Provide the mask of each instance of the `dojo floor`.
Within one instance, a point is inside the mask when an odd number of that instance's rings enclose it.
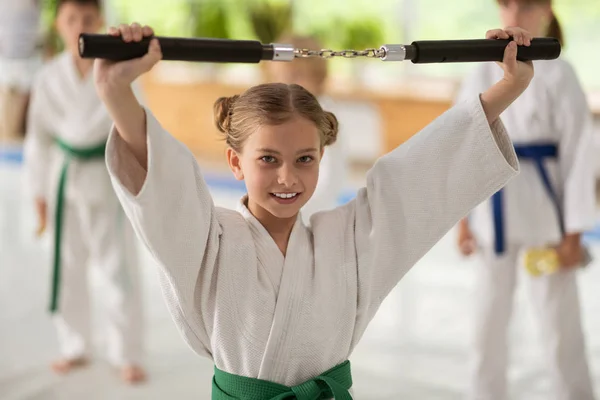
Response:
[[[35,223],[33,206],[22,190],[22,172],[17,155],[0,156],[0,400],[143,399],[210,399],[211,363],[194,355],[179,336],[163,302],[152,261],[145,252],[143,274],[144,284],[148,383],[134,388],[123,385],[114,371],[99,358],[91,366],[64,377],[54,376],[47,366],[56,355],[56,338],[46,308],[49,284],[49,239],[38,240],[34,237]],[[463,260],[454,249],[454,233],[452,232],[431,250],[395,289],[383,305],[352,358],[356,397],[360,399],[463,399],[468,382],[468,355],[472,309],[477,300],[473,295],[473,272],[478,260]],[[537,344],[538,331],[522,284],[515,303],[515,313],[511,330],[512,345],[511,389],[514,399],[550,399],[542,354]],[[595,265],[579,274],[585,331],[587,335],[589,359],[597,393],[600,395],[600,265]],[[213,194],[217,204],[230,206],[236,202],[240,192],[226,183],[213,178]],[[600,260],[600,235],[598,231],[588,236],[594,254]],[[102,343],[98,342],[99,353]]]

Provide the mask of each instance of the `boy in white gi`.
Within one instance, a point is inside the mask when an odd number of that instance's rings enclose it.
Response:
[[[140,283],[137,274],[137,255],[133,230],[116,197],[104,161],[104,155],[107,137],[112,121],[95,90],[92,75],[93,61],[78,57],[78,34],[98,32],[103,23],[99,0],[60,0],[58,4],[56,21],[58,32],[65,43],[66,51],[43,67],[33,88],[24,153],[28,184],[35,197],[41,232],[49,225],[53,235],[53,263],[50,308],[56,326],[61,356],[52,366],[56,372],[65,373],[85,363],[90,355],[91,323],[87,277],[89,266],[97,267],[103,281],[102,298],[106,313],[105,332],[110,362],[121,370],[123,380],[134,383],[143,380],[144,372],[140,366],[142,351],[142,317]]]

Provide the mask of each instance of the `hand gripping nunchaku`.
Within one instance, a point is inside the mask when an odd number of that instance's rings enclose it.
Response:
[[[414,41],[409,45],[389,44],[360,51],[352,50],[335,51],[327,49],[299,49],[287,44],[264,44],[258,41],[208,38],[185,38],[154,36],[146,37],[139,42],[124,42],[120,36],[104,34],[81,34],[79,40],[79,53],[82,58],[97,58],[122,61],[141,57],[147,53],[150,41],[154,37],[159,40],[164,60],[179,61],[221,63],[258,63],[262,61],[280,61],[289,62],[299,58],[321,57],[326,59],[335,57],[348,58],[362,57],[379,59],[385,61],[402,61],[409,60],[416,64],[435,63],[483,62],[502,61],[505,49],[511,39],[430,40],[426,41]],[[550,60],[558,58],[561,52],[561,45],[556,38],[533,38],[529,46],[518,46],[517,59],[521,61]]]

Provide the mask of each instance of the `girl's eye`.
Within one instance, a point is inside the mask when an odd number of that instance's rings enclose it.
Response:
[[[272,156],[265,156],[261,157],[261,160],[266,163],[272,163],[276,162],[276,159]]]
[[[307,163],[313,160],[313,157],[311,156],[303,156],[298,159],[298,161],[301,163]]]

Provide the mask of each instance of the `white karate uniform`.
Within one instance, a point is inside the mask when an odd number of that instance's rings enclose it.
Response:
[[[91,160],[72,160],[67,172],[61,262],[62,267],[58,311],[54,314],[62,356],[70,358],[89,355],[90,335],[90,309],[87,280],[88,264],[98,268],[103,281],[102,298],[106,312],[106,335],[109,361],[116,365],[139,362],[142,350],[142,321],[135,234],[120,205],[112,187],[104,159]],[[86,78],[81,79],[70,53],[63,53],[46,65],[37,78],[33,91],[29,115],[28,130],[24,147],[25,167],[28,188],[33,196],[46,199],[48,206],[48,231],[54,231],[57,188],[61,167],[66,157],[52,139],[56,136],[74,147],[91,147],[106,141],[112,122],[108,112],[96,93],[91,70]]]
[[[335,143],[325,147],[324,153],[319,168],[319,178],[317,186],[311,198],[302,209],[302,215],[304,222],[308,225],[310,222],[310,218],[314,213],[335,208],[339,203],[340,198],[347,183],[349,163],[348,159],[346,143],[343,126],[343,121],[339,121],[340,129]],[[335,113],[335,104],[330,98],[321,96],[319,101],[324,110]]]
[[[407,272],[459,219],[501,187],[519,171],[516,155],[500,120],[490,128],[478,97],[474,97],[451,109],[402,146],[378,160],[368,174],[367,184],[349,204],[313,216],[311,229],[307,228],[299,215],[291,233],[285,258],[267,231],[240,201],[237,211],[215,207],[199,166],[189,150],[165,131],[147,109],[148,170],[147,174],[115,130],[110,135],[106,154],[109,171],[117,194],[138,235],[158,263],[162,290],[173,319],[185,340],[197,354],[211,358],[219,369],[235,374],[272,381],[288,386],[297,385],[348,359],[383,300]]]
[[[475,335],[474,373],[471,395],[473,399],[505,399],[507,395],[507,328],[509,324],[518,269],[522,266],[521,253],[528,247],[558,244],[561,239],[559,219],[534,163],[524,159],[521,163],[521,174],[504,188],[504,226],[507,249],[502,255],[494,252],[494,223],[491,202],[487,201],[479,205],[470,216],[470,226],[483,251],[486,264],[477,270],[477,284],[478,290]],[[558,146],[558,159],[545,160],[552,184],[559,197],[566,233],[582,232],[594,227],[595,207],[592,143],[592,118],[585,96],[572,67],[565,61],[561,59],[550,61],[535,61],[534,66],[536,73],[530,86],[501,116],[514,145],[552,142]],[[585,400],[593,398],[581,326],[576,271],[529,279],[527,283],[538,317],[553,384],[553,396],[557,399]],[[463,84],[456,99],[460,101],[482,91],[501,78],[503,71],[494,62],[477,66]]]

